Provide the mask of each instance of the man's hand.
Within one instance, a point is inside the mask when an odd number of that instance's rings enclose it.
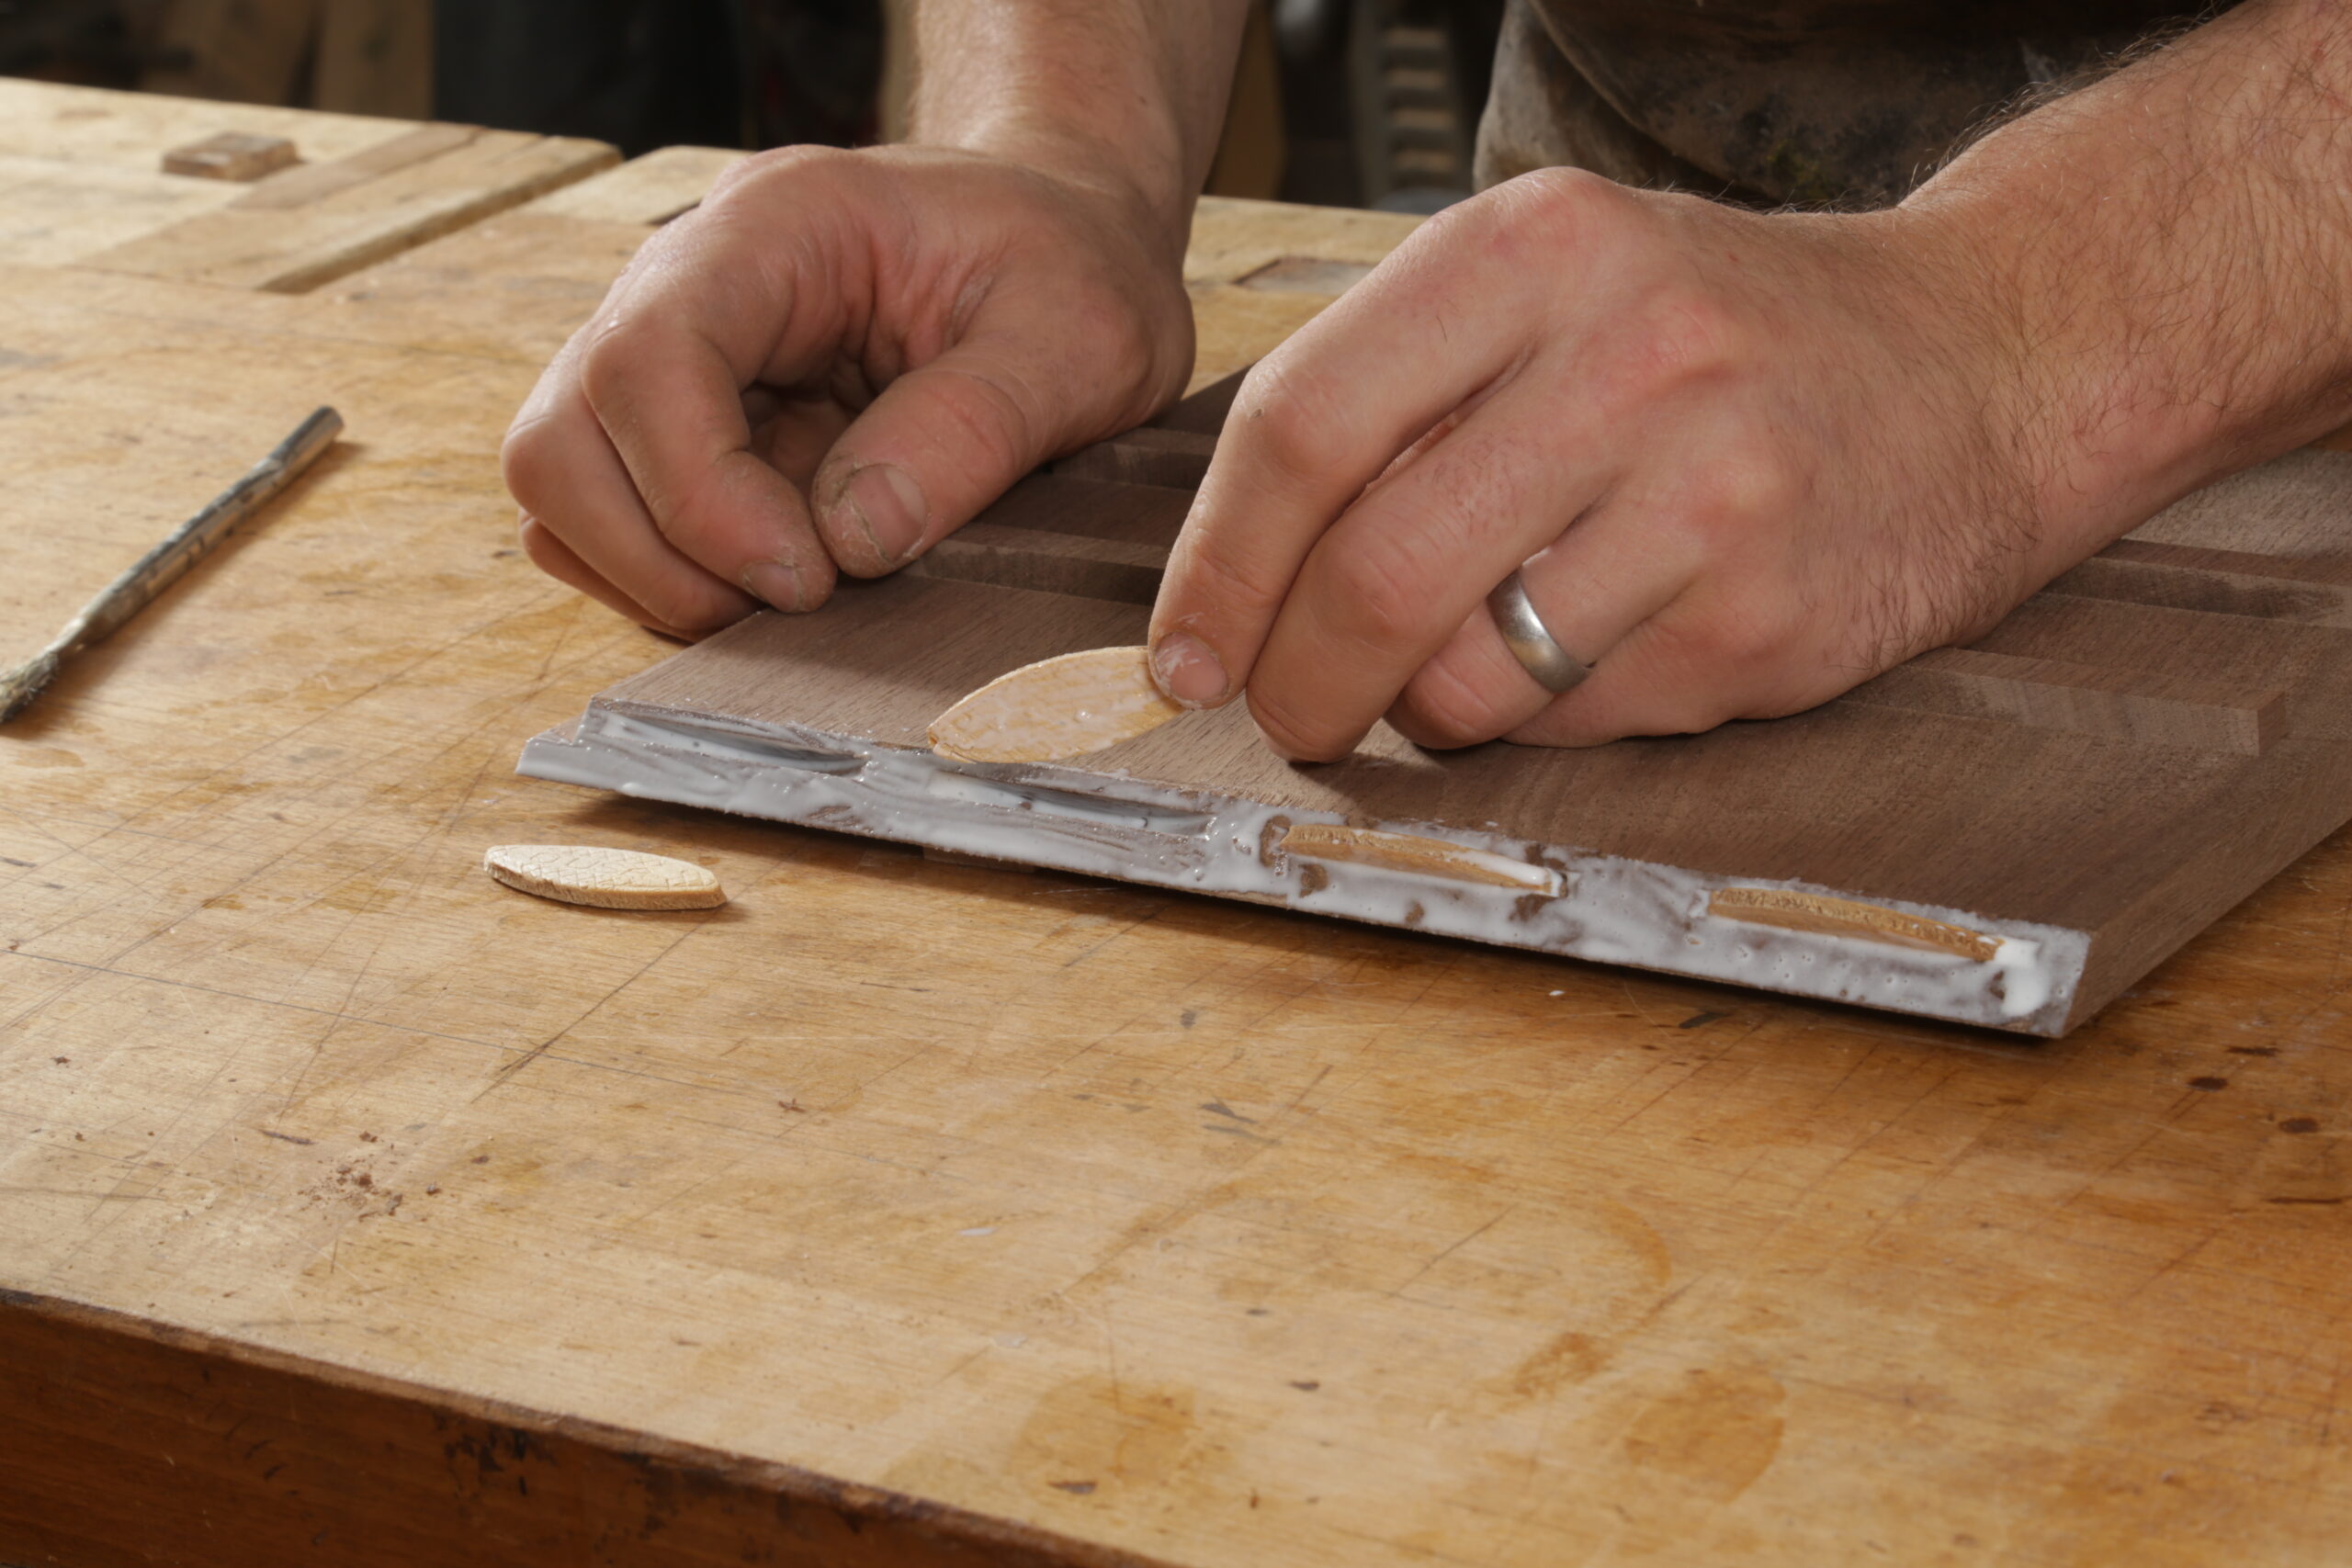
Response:
[[[1985,625],[2057,565],[2030,516],[2014,457],[1986,423],[1982,336],[1892,220],[1761,218],[1692,197],[1636,193],[1577,172],[1527,175],[1438,216],[1357,289],[1258,366],[1238,397],[1154,618],[1159,678],[1180,701],[1215,703],[1246,682],[1253,714],[1274,749],[1299,761],[1343,756],[1385,712],[1410,739],[1444,747],[1498,738],[1569,745],[1804,709],[1900,659]],[[1514,660],[1483,604],[1489,589],[1523,562],[1529,597],[1555,637],[1595,673],[1555,700]]]
[[[1269,743],[1298,761],[1343,756],[1384,713],[1410,739],[1441,747],[1496,739],[1576,746],[1809,708],[1917,652],[1981,632],[2042,583],[2201,482],[2312,438],[2352,415],[2352,339],[2342,279],[2352,273],[2351,21],[2318,0],[2253,0],[2155,57],[1994,134],[1894,211],[1859,215],[1758,215],[1555,170],[1523,177],[1439,216],[1345,299],[1254,369],[1236,403],[1153,615],[1154,671],[1171,698],[1202,706],[1246,694]],[[1483,602],[1521,563],[1528,596],[1557,640],[1595,672],[1555,698],[1515,662]]]
[[[592,321],[555,359],[516,419],[503,454],[527,551],[541,568],[650,626],[685,637],[707,633],[764,604],[813,610],[831,593],[838,571],[876,576],[915,558],[1043,460],[1136,423],[1181,391],[1192,365],[1193,326],[1180,272],[1189,216],[1221,124],[1248,0],[917,0],[910,9],[919,73],[908,146],[850,152],[805,148],[763,154],[736,166],[701,207],[647,243]]]
[[[527,552],[542,569],[649,626],[685,637],[709,632],[764,604],[801,612],[825,603],[839,570],[876,576],[910,560],[1046,457],[1134,424],[1181,390],[1192,359],[1192,318],[1179,276],[1148,237],[1156,227],[1120,194],[976,152],[905,148],[851,152],[797,148],[739,164],[702,207],[649,241],[589,323],[556,358],[515,421],[503,457]]]

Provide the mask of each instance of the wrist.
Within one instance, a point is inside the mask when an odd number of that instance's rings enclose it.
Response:
[[[1250,0],[1086,0],[1085,5],[1041,5],[1033,0],[912,0],[915,88],[910,107],[910,140],[1007,158],[1113,202],[1122,221],[1170,267],[1180,270],[1193,202],[1216,149]]]
[[[2352,417],[2352,352],[2339,328],[2352,235],[2338,201],[2344,157],[2327,133],[2346,94],[2345,17],[2324,4],[2285,4],[2235,8],[2141,62],[2009,124],[1973,145],[1905,202],[1897,213],[1934,253],[1993,363],[1987,395],[2032,472],[2036,508],[2052,532],[2087,555],[2198,486],[2316,438]]]
[[[1920,202],[1887,216],[1905,255],[1915,310],[1930,320],[1926,336],[1954,371],[1953,415],[1977,422],[1988,495],[2002,497],[2022,528],[2022,568],[2036,584],[2098,550],[2182,494],[2241,463],[2229,456],[2244,443],[2225,400],[2201,396],[2178,344],[2147,341],[2132,333],[2115,309],[2114,280],[2097,265],[2098,246],[2076,231],[2057,243],[2052,231],[2023,220],[2017,203],[1996,192],[1970,192],[1950,200]]]
[[[1135,151],[1120,152],[1116,138],[1087,130],[1013,113],[1000,113],[952,124],[914,124],[910,141],[994,158],[1035,171],[1107,210],[1110,220],[1145,244],[1156,262],[1180,276],[1192,218],[1193,197],[1176,159]]]

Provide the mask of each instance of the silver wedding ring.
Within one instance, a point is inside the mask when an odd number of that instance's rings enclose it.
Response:
[[[1487,604],[1508,649],[1536,682],[1554,694],[1563,694],[1579,685],[1591,672],[1591,668],[1567,652],[1551,634],[1528,598],[1520,571],[1515,570],[1488,594]]]

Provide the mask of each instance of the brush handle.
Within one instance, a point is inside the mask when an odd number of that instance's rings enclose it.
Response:
[[[109,635],[175,582],[241,524],[250,518],[311,466],[345,427],[337,411],[323,406],[310,414],[295,431],[227,490],[171,533],[92,599],[52,647],[63,658]]]
[[[67,658],[114,632],[187,571],[238,525],[252,516],[304,471],[330,446],[344,426],[340,414],[331,407],[321,407],[235,483],[180,525],[93,597],[46,648],[15,670],[0,671],[0,724],[15,716],[39,694]]]

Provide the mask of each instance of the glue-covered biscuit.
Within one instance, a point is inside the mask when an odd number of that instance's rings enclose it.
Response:
[[[703,867],[673,858],[595,845],[495,845],[485,852],[484,867],[494,879],[509,886],[547,898],[590,907],[633,910],[705,908],[723,905],[728,899],[716,875]]]
[[[933,722],[927,736],[935,752],[956,761],[987,762],[1036,761],[1083,755],[1146,733],[1186,712],[1161,694],[1151,676],[1145,647],[1114,647],[1066,654],[1017,669],[968,694]]]

